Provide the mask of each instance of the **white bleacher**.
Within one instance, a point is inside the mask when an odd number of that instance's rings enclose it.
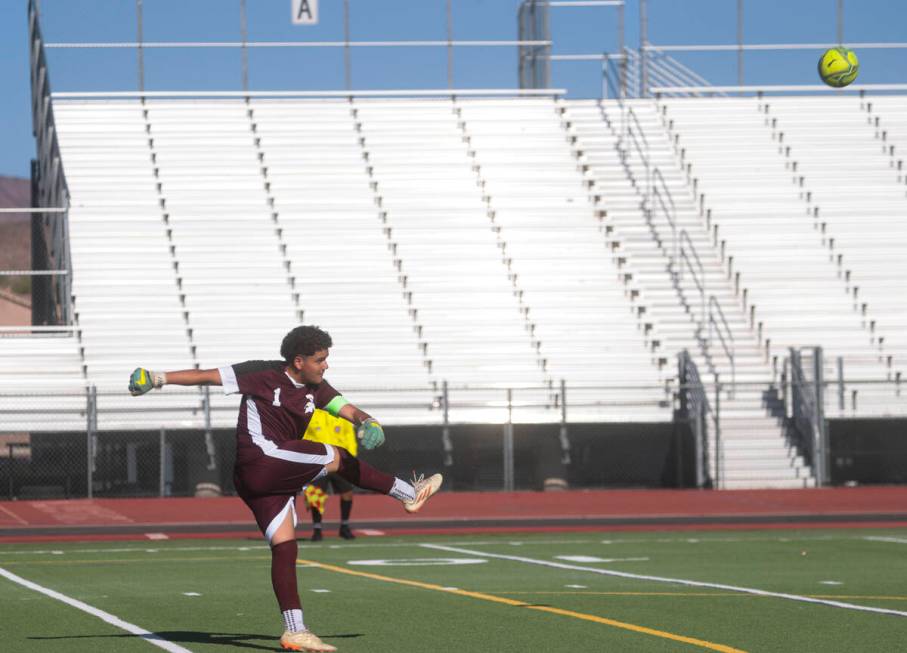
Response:
[[[297,101],[255,100],[252,105],[256,133],[260,138],[266,174],[300,302],[303,321],[328,329],[335,344],[329,363],[328,379],[339,388],[358,388],[351,400],[367,408],[388,401],[384,393],[365,390],[387,387],[406,388],[392,398],[400,407],[393,409],[397,422],[434,422],[438,414],[428,411],[435,394],[420,340],[391,253],[350,104],[342,101],[301,102]],[[415,406],[410,409],[401,407],[409,401]]]
[[[829,231],[822,233],[822,223],[837,213],[860,211],[860,203],[845,201],[841,191],[821,178],[835,179],[829,165],[834,159],[865,172],[874,169],[861,163],[871,151],[869,130],[841,127],[842,132],[850,132],[841,146],[819,146],[802,119],[793,119],[791,110],[778,117],[774,112],[791,101],[771,98],[767,115],[755,99],[674,99],[662,101],[687,158],[717,227],[718,240],[723,241],[748,293],[748,302],[755,306],[755,320],[762,323],[764,337],[770,339],[772,353],[783,357],[788,347],[821,345],[828,360],[841,356],[848,374],[854,378],[884,380],[889,373],[882,354],[849,283],[828,250]],[[903,400],[896,396],[892,387],[880,388],[865,399],[866,414],[895,414],[904,410]],[[839,106],[844,114],[859,119],[857,100],[849,107],[834,99],[822,104],[823,112],[834,113]],[[872,188],[858,194],[871,207]],[[835,238],[835,250],[846,246],[847,236]],[[876,178],[876,185],[884,187],[884,176],[870,174],[863,179]],[[819,206],[819,220],[813,218],[813,206]],[[812,164],[813,174],[806,172]]]
[[[891,362],[890,376],[907,370],[907,303],[903,300],[902,280],[907,274],[907,261],[903,256],[907,243],[907,225],[903,219],[907,204],[907,194],[904,181],[867,117],[864,100],[844,97],[818,102],[816,98],[777,98],[770,101],[768,115],[777,120],[777,129],[784,131],[790,159],[796,163],[817,214],[816,220],[842,273],[846,276],[853,301],[865,312],[863,316],[880,356]],[[880,115],[880,127],[886,130],[885,143],[890,144],[899,136],[897,117],[889,121]],[[852,378],[862,378],[863,368],[854,369],[855,361],[845,361],[845,373]],[[879,97],[883,106],[894,108],[890,115],[897,116],[896,104]],[[874,393],[865,399],[879,399]],[[900,106],[907,107],[901,99]]]
[[[684,347],[728,381],[729,363],[713,345],[710,361],[701,356],[695,332],[699,297],[689,276],[680,280],[681,302],[667,269],[668,227],[660,217],[647,225],[640,203],[641,161],[631,155],[623,166],[603,113],[618,117],[615,102],[457,98],[380,100],[54,101],[64,165],[72,196],[70,224],[78,347],[87,382],[100,386],[101,429],[201,424],[200,393],[157,392],[156,409],[143,414],[123,391],[126,375],[138,363],[157,368],[208,367],[253,358],[276,358],[282,335],[297,322],[319,324],[335,337],[328,378],[361,405],[386,406],[385,422],[437,424],[440,382],[449,382],[453,404],[477,385],[516,388],[513,411],[515,421],[557,420],[554,398],[560,379],[568,382],[568,401],[589,405],[569,413],[571,419],[671,419],[665,388],[673,379],[675,353]],[[756,99],[647,100],[630,103],[643,123],[651,154],[678,205],[678,226],[687,230],[704,262],[707,284],[728,316],[735,335],[737,381],[771,382],[776,375],[763,346],[782,359],[788,346],[823,345],[827,379],[835,373],[835,357],[844,356],[846,376],[883,380],[901,371],[905,318],[898,293],[899,233],[892,224],[905,189],[867,118],[879,117],[889,145],[907,141],[906,113],[895,100],[877,102],[870,113],[839,98],[788,99],[760,112]],[[713,243],[658,111],[663,107],[712,216],[725,256]],[[746,421],[741,431],[771,430],[756,392],[723,399],[723,415]],[[900,400],[848,386],[846,415],[898,414]],[[450,414],[454,421],[507,419],[506,399],[490,395]],[[213,393],[215,427],[233,425],[235,400]],[[755,310],[753,326],[726,267],[729,255]],[[819,136],[836,120],[847,120],[846,137],[824,143]],[[627,384],[627,395],[602,396],[591,385]],[[828,102],[828,119],[812,125],[804,117],[824,114],[805,104]],[[792,153],[781,151],[766,120],[774,119]],[[834,164],[846,159],[861,202]],[[796,252],[797,281],[787,279]],[[828,395],[825,407],[837,410],[835,396]],[[387,387],[411,389],[394,395]]]
[[[464,137],[450,100],[389,102],[364,100],[354,102],[368,160],[396,256],[402,263],[400,271],[423,332],[433,375],[455,386],[491,384],[503,387],[522,384],[543,385],[547,379],[539,366],[492,227]]]
[[[571,417],[580,421],[670,419],[670,409],[657,403],[668,398],[663,388],[666,376],[673,376],[673,366],[660,372],[655,355],[647,350],[606,243],[599,230],[587,189],[563,128],[558,105],[551,99],[518,101],[494,100],[458,102],[458,106],[498,233],[528,317],[549,375],[556,380],[563,379],[582,385],[623,383],[637,388],[622,396],[604,396],[601,389],[577,387],[568,390]]]
[[[178,285],[162,215],[142,109],[138,102],[72,102],[57,102],[55,109],[61,152],[70,193],[69,230],[73,271],[72,290],[76,323],[79,328],[87,379],[103,392],[124,390],[130,370],[144,360],[153,360],[158,367],[179,368],[192,367],[193,359],[184,320]]]
[[[214,367],[241,358],[276,358],[280,345],[260,332],[271,325],[289,326],[296,322],[296,307],[267,193],[250,121],[244,102],[196,102],[151,101],[146,106],[160,186],[186,308],[200,367]],[[230,327],[224,338],[206,336],[224,324]],[[230,334],[249,334],[242,339],[243,351],[237,351],[238,342],[231,342]]]
[[[0,430],[7,433],[35,430],[62,431],[84,431],[86,427],[87,384],[83,376],[78,340],[73,333],[61,333],[26,335],[13,331],[8,333],[0,333],[0,416]]]

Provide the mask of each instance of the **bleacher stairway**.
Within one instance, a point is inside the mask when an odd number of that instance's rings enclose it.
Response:
[[[609,243],[621,253],[626,282],[636,288],[651,325],[652,337],[666,353],[687,349],[702,372],[724,384],[712,401],[721,405],[721,444],[710,433],[710,472],[725,488],[760,486],[801,487],[815,483],[800,454],[786,441],[775,375],[738,299],[739,294],[729,277],[700,217],[692,191],[676,161],[653,102],[588,102],[564,102],[564,126],[575,139],[574,147],[601,210],[603,228]],[[642,154],[620,137],[621,112],[631,108],[646,142]],[[647,185],[658,169],[659,191],[670,212],[666,213],[653,206],[647,211]],[[718,335],[720,329],[728,346],[725,350]]]

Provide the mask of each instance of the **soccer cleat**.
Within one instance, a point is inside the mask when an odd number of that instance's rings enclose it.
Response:
[[[355,536],[348,525],[341,525],[338,533],[340,537],[344,539],[349,540],[355,539]]]
[[[404,509],[408,512],[413,513],[417,512],[428,499],[436,493],[441,486],[443,479],[442,474],[435,474],[426,479],[421,475],[417,478],[413,478],[413,486],[415,490],[415,499],[411,501],[403,501]]]
[[[297,651],[301,651],[311,653],[329,653],[338,650],[333,646],[322,641],[319,637],[307,630],[293,632],[285,631],[280,639],[280,643],[283,649]]]
[[[319,529],[313,529],[311,540],[313,542],[321,541],[323,538],[322,529],[318,528]]]

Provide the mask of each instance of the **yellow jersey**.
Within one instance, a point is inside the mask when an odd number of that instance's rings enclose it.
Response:
[[[358,451],[358,443],[355,429],[352,423],[342,418],[336,417],[321,409],[316,409],[308,426],[302,437],[304,439],[342,447],[355,457]]]

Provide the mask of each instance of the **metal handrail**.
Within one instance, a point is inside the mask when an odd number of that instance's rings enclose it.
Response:
[[[822,50],[833,47],[838,47],[841,43],[809,43],[783,44],[735,44],[693,45],[678,44],[674,45],[654,45],[649,43],[643,46],[646,51],[667,52],[676,52],[739,51],[806,50]],[[848,43],[848,47],[854,49],[907,49],[907,42],[869,42],[865,43]]]
[[[694,361],[686,349],[678,353],[679,373],[679,392],[681,411],[689,422],[693,435],[696,486],[701,488],[706,487],[712,483],[710,472],[709,459],[708,418],[711,414],[716,437],[719,431],[718,418],[712,411],[705,388]]]
[[[651,92],[655,94],[686,93],[755,93],[776,92],[781,93],[788,92],[792,93],[803,92],[827,92],[831,93],[877,91],[907,91],[907,84],[901,83],[892,84],[855,84],[842,88],[835,88],[824,85],[807,84],[803,85],[738,85],[704,86],[674,86],[652,87]]]
[[[50,95],[53,99],[148,98],[281,98],[308,98],[337,97],[344,98],[367,97],[430,97],[473,96],[538,96],[545,97],[566,95],[566,89],[548,88],[546,89],[453,89],[373,90],[276,91],[145,91],[55,92]]]
[[[649,158],[649,145],[637,116],[632,107],[626,110],[626,118],[625,133],[629,138],[639,155],[645,169],[645,177],[644,208],[647,213],[651,210],[651,170]],[[622,152],[626,163],[627,151],[621,142]]]
[[[649,190],[649,197],[657,200],[657,206],[661,209],[672,230],[672,243],[671,266],[672,274],[676,274],[679,253],[678,230],[676,215],[676,207],[672,195],[662,174],[656,166],[652,172]],[[655,208],[656,202],[647,199],[647,210],[652,211],[652,217],[656,217],[653,210]],[[662,185],[660,190],[657,181]]]
[[[626,58],[622,55],[615,55],[605,54],[602,58],[602,76],[603,80],[602,89],[602,98],[605,99],[611,97],[608,93],[609,88],[612,91],[614,99],[618,100],[619,105],[623,108],[624,102],[623,103],[625,89],[622,85],[620,79],[620,73],[615,62],[616,58],[622,61]]]
[[[46,43],[45,47],[49,49],[167,49],[224,48],[335,48],[358,47],[367,48],[388,47],[493,47],[534,46],[551,46],[552,40],[432,40],[395,41],[264,41],[236,42],[228,41],[218,42],[214,41],[200,42],[56,42]]]
[[[807,380],[802,365],[801,353],[795,349],[791,347],[789,358],[789,366],[791,377],[790,387],[791,393],[791,416],[795,429],[802,434],[798,443],[803,449],[804,457],[815,467],[816,442],[818,438],[817,431],[817,409],[815,395],[818,390],[813,382]]]
[[[716,327],[714,332],[718,335],[725,353],[730,361],[732,378],[730,395],[733,396],[736,386],[735,361],[734,342],[733,333],[714,294],[710,295],[708,304],[709,308],[708,312],[709,328],[709,347],[711,344],[712,330],[712,326]],[[719,327],[723,325],[728,337],[726,341]],[[715,319],[716,315],[721,319],[721,325]]]
[[[680,246],[681,264],[685,261],[693,276],[693,279],[700,294],[701,313],[700,318],[700,330],[706,322],[706,288],[705,269],[693,243],[685,229],[682,229],[680,233]],[[699,277],[696,273],[696,269],[693,268],[693,260],[690,259],[687,252],[692,254],[699,270]],[[681,280],[683,276],[683,264],[678,271]],[[688,249],[683,248],[685,243],[689,245]]]
[[[672,76],[687,84],[696,85],[711,86],[707,80],[692,70],[688,68],[659,48],[649,45],[646,50],[650,52],[655,56],[650,57],[649,62],[653,76],[660,74]],[[657,65],[661,62],[666,60],[670,64],[670,68],[666,65]]]

